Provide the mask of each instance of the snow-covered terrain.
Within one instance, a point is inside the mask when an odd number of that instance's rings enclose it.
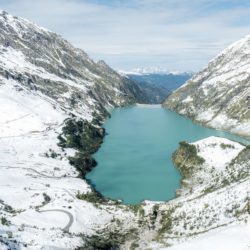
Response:
[[[248,249],[250,242],[249,234],[250,234],[249,220],[250,206],[250,161],[249,163],[250,150],[239,144],[222,138],[211,137],[194,143],[198,157],[203,157],[204,161],[202,164],[193,165],[189,165],[188,161],[184,164],[185,168],[194,167],[192,174],[182,180],[182,191],[179,193],[180,197],[166,203],[161,203],[157,205],[148,203],[154,206],[157,213],[155,224],[156,233],[151,234],[151,243],[145,245],[145,239],[138,240],[142,246],[154,249],[196,249],[227,250],[230,243],[238,250]],[[228,240],[228,242],[222,242],[231,234],[235,234],[234,238]],[[176,152],[182,157],[183,152],[180,147]],[[244,175],[238,176],[243,171]]]
[[[126,218],[126,224],[133,218],[132,214],[124,211],[120,214],[112,207],[108,209],[98,209],[91,203],[78,199],[77,194],[91,192],[90,186],[82,179],[78,178],[78,172],[69,164],[67,156],[74,154],[72,150],[63,150],[57,146],[57,137],[66,116],[65,112],[37,94],[33,94],[17,85],[13,80],[2,79],[2,85],[0,89],[0,149],[0,166],[1,170],[0,179],[0,217],[2,221],[0,228],[0,241],[14,249],[34,249],[44,249],[56,247],[60,249],[72,249],[83,244],[83,234],[90,234],[101,228],[113,219],[114,214],[121,219]],[[56,158],[47,157],[50,152],[57,152]],[[67,227],[72,216],[72,224]]]
[[[196,244],[201,246],[208,243],[208,238],[212,241],[209,249],[216,250],[220,243],[220,250],[227,249],[229,242],[238,250],[249,248],[249,226],[250,148],[222,138],[211,137],[194,143],[190,147],[195,147],[198,159],[203,158],[202,163],[192,165],[180,147],[175,154],[186,159],[179,169],[188,169],[189,176],[183,175],[182,188],[178,192],[179,197],[169,202],[152,202],[148,201],[141,205],[129,207],[116,202],[100,199],[85,180],[79,176],[79,172],[69,162],[69,158],[77,154],[77,149],[58,146],[59,139],[67,119],[77,119],[98,127],[103,118],[107,116],[107,109],[116,106],[129,104],[141,100],[143,94],[132,83],[109,68],[104,62],[94,63],[83,51],[76,49],[59,36],[35,25],[26,20],[1,12],[0,19],[0,171],[0,249],[75,249],[79,247],[83,249],[111,249],[115,247],[123,249],[159,249],[177,245],[172,249],[191,249]],[[224,239],[233,234],[234,238],[223,244]]]
[[[170,96],[169,96],[163,105],[181,114],[186,115],[209,126],[230,131],[242,135],[250,137],[250,51],[250,34],[227,48],[209,63],[207,67],[198,73]]]
[[[170,250],[201,250],[199,249],[205,250],[209,250],[213,249],[218,250],[224,249],[229,250],[248,250],[250,246],[250,240],[249,242],[250,234],[250,223],[248,218],[248,221],[240,223],[236,225],[231,225],[225,228],[215,230],[210,233],[203,235],[196,239],[191,240],[184,244],[177,245],[169,248],[165,248],[161,249]]]
[[[126,220],[125,229],[130,227],[129,221],[133,219],[133,214],[129,211],[117,210],[116,207],[107,205],[102,209],[87,201],[78,198],[78,194],[84,194],[92,192],[90,187],[85,180],[79,178],[79,173],[69,162],[68,157],[75,155],[76,149],[63,149],[58,146],[58,136],[62,131],[65,119],[74,117],[90,123],[97,119],[101,120],[107,116],[107,109],[117,106],[133,103],[140,100],[141,91],[127,79],[122,77],[110,68],[103,62],[95,63],[82,51],[75,48],[59,36],[24,19],[11,16],[5,12],[0,12],[0,156],[0,166],[1,170],[0,179],[0,248],[4,250],[4,245],[14,249],[72,249],[84,245],[84,235],[90,235],[101,229],[116,216],[121,220]]]
[[[246,204],[245,200],[249,186],[249,178],[236,185],[229,186],[223,189],[207,195],[201,195],[206,185],[210,185],[213,179],[208,176],[214,164],[215,169],[222,177],[226,175],[225,167],[244,147],[240,144],[223,139],[213,137],[193,144],[200,148],[200,155],[206,159],[206,163],[197,175],[207,177],[202,185],[191,184],[195,188],[194,192],[167,203],[159,203],[158,208],[158,217],[155,222],[151,222],[152,212],[156,203],[148,203],[143,206],[145,216],[142,220],[144,224],[153,226],[149,231],[147,226],[138,227],[136,214],[126,210],[123,206],[106,205],[96,206],[86,201],[77,199],[77,193],[85,193],[90,191],[90,187],[84,180],[77,178],[77,173],[67,161],[67,155],[73,154],[71,150],[62,151],[56,144],[58,135],[66,113],[59,108],[55,108],[52,104],[38,95],[32,94],[25,90],[19,91],[12,81],[6,81],[1,87],[0,98],[1,102],[0,111],[5,116],[1,116],[0,144],[2,149],[0,154],[1,166],[0,184],[1,188],[0,196],[1,204],[0,217],[6,220],[0,227],[2,246],[6,245],[23,249],[44,249],[48,248],[73,249],[84,244],[83,235],[92,234],[101,229],[113,224],[114,219],[121,221],[119,225],[120,230],[126,230],[126,228],[136,228],[140,230],[138,236],[141,250],[153,244],[155,250],[167,243],[156,243],[166,241],[172,244],[178,243],[191,235],[199,234],[210,229],[233,223],[233,229],[239,236],[239,241],[233,240],[237,246],[244,245],[241,241],[242,230],[247,227],[229,212],[227,210],[239,204],[238,210]],[[159,232],[164,224],[170,217],[173,222],[170,232]],[[214,231],[210,233],[220,241],[230,229],[226,229],[217,235]],[[49,158],[45,155],[52,150],[58,154],[56,158]],[[231,145],[223,149],[220,144]],[[72,215],[73,222],[67,229]],[[170,209],[169,218],[164,216]],[[200,242],[208,237],[202,236]],[[247,218],[243,213],[240,218]],[[128,249],[126,244],[124,249]]]
[[[249,149],[242,149],[242,145],[236,145],[222,139],[209,138],[200,142],[194,144],[197,149],[198,155],[206,160],[204,164],[206,171],[197,171],[197,168],[192,169],[190,165],[187,173],[191,174],[182,180],[182,189],[177,191],[179,195],[192,195],[197,192],[202,194],[199,200],[199,206],[204,205],[204,211],[200,215],[200,219],[205,218],[209,221],[209,216],[205,213],[212,205],[215,212],[213,216],[214,220],[218,219],[216,212],[224,222],[224,226],[211,232],[207,232],[203,235],[185,244],[181,244],[169,249],[249,249],[250,245],[249,215],[250,213],[250,182],[249,178],[250,170],[250,156]],[[250,138],[250,87],[249,83],[250,71],[250,37],[249,35],[233,44],[226,49],[208,64],[208,66],[197,74],[165,100],[164,106],[176,111],[181,114],[186,115],[197,121],[212,127],[227,130]],[[239,222],[235,226],[235,222],[228,222],[229,214],[235,216]],[[204,197],[210,197],[206,204],[202,201]],[[239,220],[242,211],[245,211],[245,217]],[[222,205],[223,209],[217,207],[218,203]],[[192,216],[198,213],[197,207]],[[202,225],[207,225],[204,221]]]

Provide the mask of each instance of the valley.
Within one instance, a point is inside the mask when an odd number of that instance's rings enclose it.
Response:
[[[151,101],[145,91],[130,79],[116,72],[103,61],[94,62],[83,50],[76,48],[60,36],[25,19],[0,11],[0,18],[0,169],[0,250],[43,249],[82,249],[86,250],[107,249],[192,249],[210,238],[215,239],[207,249],[216,249],[218,242],[222,242],[227,234],[237,237],[227,237],[225,247],[240,246],[245,250],[249,245],[249,216],[250,150],[247,139],[249,135],[249,114],[246,101],[249,91],[247,66],[242,68],[242,60],[248,65],[249,36],[227,49],[204,70],[198,73],[166,99],[162,108],[158,106],[147,106]],[[126,172],[121,174],[119,169],[110,172],[107,165],[116,166],[120,159],[122,171],[134,168],[127,176],[134,183],[123,182]],[[105,180],[118,181],[117,186],[105,187]],[[122,183],[128,196],[116,192]],[[144,194],[132,183],[147,187]],[[229,72],[227,63],[232,64],[236,71]],[[190,118],[205,125],[204,127],[192,122]],[[229,91],[233,85],[235,96]],[[144,166],[148,175],[143,177]],[[161,192],[152,188],[158,185]],[[227,132],[207,128],[223,129]],[[228,132],[241,135],[241,138]],[[124,198],[124,205],[119,199]],[[213,87],[217,83],[218,90]],[[103,167],[107,173],[101,172]]]
[[[138,70],[137,71],[127,72],[121,72],[121,74],[126,76],[130,79],[134,81],[139,88],[143,89],[147,98],[151,104],[162,104],[171,93],[182,85],[189,79],[190,79],[193,73],[183,72],[172,72],[156,71]]]

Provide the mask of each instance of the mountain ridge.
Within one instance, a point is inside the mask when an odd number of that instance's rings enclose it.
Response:
[[[229,131],[244,136],[250,137],[250,62],[250,34],[240,40],[234,43],[221,52],[219,55],[209,62],[207,67],[206,67],[196,74],[187,82],[168,97],[163,104],[163,106],[189,117],[208,126]]]
[[[104,112],[111,107],[139,102],[148,102],[144,98],[143,92],[131,81],[121,76],[106,64],[95,63],[83,50],[74,47],[67,41],[60,36],[43,28],[41,28],[25,19],[14,17],[3,11],[0,15],[0,26],[1,30],[0,39],[0,72],[3,77],[16,79],[21,84],[29,87],[33,91],[37,91],[43,93],[60,102],[63,107],[69,107],[73,102],[77,105],[76,110],[83,113],[92,108],[90,103],[94,101],[98,110]],[[71,101],[78,95],[78,102]]]

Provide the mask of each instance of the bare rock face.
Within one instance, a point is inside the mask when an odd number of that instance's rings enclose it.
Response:
[[[192,118],[197,121],[212,127],[222,129],[228,130],[232,132],[250,137],[250,34],[244,38],[233,44],[226,49],[208,64],[208,66],[202,70],[166,99],[163,105],[164,106],[179,113]]]
[[[131,81],[126,78],[121,76],[112,69],[103,61],[96,63],[83,51],[74,47],[68,42],[58,35],[34,24],[24,19],[12,16],[5,12],[0,12],[0,76],[5,79],[11,79],[16,81],[21,85],[26,88],[44,95],[60,104],[64,108],[72,110],[72,113],[85,114],[85,118],[90,119],[93,111],[105,114],[110,107],[116,106],[120,106],[137,102],[145,103],[147,101],[142,91]]]

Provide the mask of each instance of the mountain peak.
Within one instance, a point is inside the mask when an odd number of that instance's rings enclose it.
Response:
[[[7,26],[6,25],[12,28],[12,30],[18,33],[22,33],[30,29],[33,29],[37,31],[38,32],[52,32],[47,29],[36,24],[24,18],[14,16],[3,10],[0,10],[0,21],[3,25]]]

